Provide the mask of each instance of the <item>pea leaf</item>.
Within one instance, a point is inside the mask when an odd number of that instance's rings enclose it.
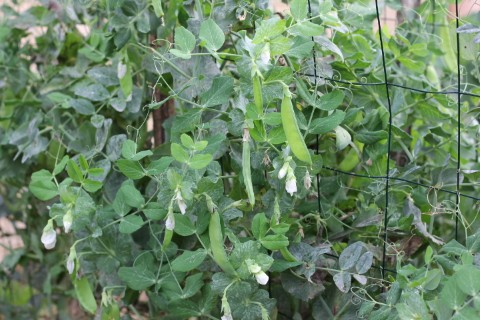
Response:
[[[57,185],[52,181],[53,177],[49,171],[43,169],[32,174],[31,183],[30,181],[29,188],[31,192],[32,192],[34,196],[43,201],[49,200],[53,198],[59,194]]]
[[[110,96],[109,92],[101,85],[97,83],[98,84],[84,85],[78,86],[74,89],[74,93],[77,95],[85,98],[92,101],[102,101],[108,99]]]
[[[201,23],[200,29],[199,38],[205,41],[205,45],[209,50],[215,51],[221,48],[225,41],[225,36],[221,28],[216,24],[214,20],[209,19]]]
[[[326,117],[322,118],[318,118],[312,121],[310,128],[310,133],[315,134],[323,134],[328,132],[334,129],[340,124],[341,124],[345,117],[345,113],[343,111],[339,110],[335,110],[334,113]]]
[[[183,27],[177,27],[179,28],[175,28],[175,45],[182,51],[186,53],[190,53],[195,47],[195,41],[196,43],[195,37],[190,31]]]
[[[211,162],[213,158],[211,154],[197,154],[192,157],[192,158],[188,163],[191,168],[197,170],[204,168]]]
[[[202,263],[207,255],[207,251],[204,249],[199,249],[195,251],[186,251],[181,255],[176,258],[171,264],[172,270],[176,271],[187,272],[196,268]]]
[[[121,267],[118,271],[119,276],[125,283],[126,281],[127,286],[134,290],[143,290],[147,288],[156,283],[156,278],[152,271],[145,268],[137,267]]]
[[[140,216],[134,215],[130,215],[128,216],[127,216],[120,222],[119,227],[119,231],[122,233],[130,234],[138,230],[142,227],[144,222],[142,218]]]
[[[266,248],[270,250],[278,250],[282,248],[286,247],[289,245],[289,241],[287,237],[285,235],[281,234],[276,234],[274,235],[268,235],[264,237],[260,240],[261,244]]]
[[[307,0],[292,0],[290,4],[290,11],[295,20],[303,20],[307,18],[308,13]]]
[[[116,162],[116,163],[120,171],[126,176],[131,179],[139,179],[145,176],[145,173],[141,165],[136,161],[129,160],[125,159],[121,159]]]
[[[171,153],[172,155],[178,162],[185,163],[188,161],[189,157],[189,155],[187,151],[180,145],[176,143],[172,143],[171,146]]]
[[[233,91],[233,86],[234,82],[232,77],[228,77],[216,77],[213,81],[211,88],[207,91],[201,95],[202,105],[206,108],[226,103],[228,102],[229,98]]]

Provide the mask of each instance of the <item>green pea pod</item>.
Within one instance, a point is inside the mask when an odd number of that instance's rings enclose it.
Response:
[[[165,249],[167,248],[171,241],[173,234],[173,230],[165,229],[164,238],[162,248]]]
[[[249,199],[250,205],[253,207],[255,203],[255,198],[253,190],[251,171],[250,155],[249,132],[245,127],[243,137],[243,142],[242,165],[242,172],[247,194]]]
[[[214,213],[211,214],[209,226],[209,232],[210,244],[214,260],[223,271],[231,275],[235,275],[236,273],[233,267],[229,261],[226,253],[224,247],[224,242],[222,233],[219,213],[215,209]]]
[[[283,257],[286,261],[292,262],[296,262],[297,260],[291,253],[288,249],[287,247],[284,247],[280,249],[280,252]]]
[[[290,97],[285,94],[282,101],[281,106],[281,115],[283,127],[287,140],[294,155],[299,159],[307,164],[312,165],[311,157],[309,151],[301,134],[295,115]]]
[[[262,87],[260,77],[256,74],[253,78],[253,92],[254,100],[256,108],[258,115],[262,115],[263,113],[263,102]]]

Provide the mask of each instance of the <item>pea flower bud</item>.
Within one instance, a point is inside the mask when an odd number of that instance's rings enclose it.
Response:
[[[310,189],[312,180],[308,170],[307,169],[304,179],[304,186],[307,190]]]
[[[226,295],[224,294],[222,298],[221,311],[222,309],[223,315],[221,318],[221,320],[233,320],[233,318],[231,314],[231,309],[228,302]]]
[[[63,217],[63,226],[64,224],[65,233],[68,233],[70,230],[72,226],[73,220],[73,216],[71,212],[71,210],[68,210],[66,214]]]
[[[256,280],[259,284],[264,285],[268,283],[269,278],[267,274],[263,271],[262,271],[261,267],[252,260],[248,259],[245,261],[248,267],[249,272],[253,274],[255,276]]]
[[[187,206],[182,196],[180,189],[177,189],[176,194],[176,196],[177,204],[182,214],[185,214]]]
[[[117,77],[120,79],[124,78],[126,74],[127,70],[127,66],[120,61],[117,66]]]
[[[285,162],[282,167],[279,171],[278,175],[278,179],[282,179],[286,176],[289,166],[290,168],[289,162]]]
[[[56,241],[56,232],[53,227],[53,221],[49,220],[46,226],[44,227],[43,232],[41,237],[41,241],[44,245],[46,249],[52,249],[55,247]]]
[[[71,247],[69,256],[68,256],[66,264],[66,267],[70,275],[71,274],[72,274],[74,270],[75,267],[76,251],[74,247]]]
[[[257,282],[262,285],[266,285],[268,282],[269,278],[267,274],[265,272],[261,271],[257,273],[256,272],[255,277]]]

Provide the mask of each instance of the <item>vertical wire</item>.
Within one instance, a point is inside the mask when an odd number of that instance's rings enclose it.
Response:
[[[460,142],[461,138],[460,136],[461,130],[461,76],[460,72],[461,67],[460,62],[460,35],[456,31],[457,60],[457,162],[456,185],[456,191],[455,232],[455,240],[458,240],[458,228],[460,208],[459,209],[460,199],[460,170],[461,148]],[[459,27],[459,11],[458,0],[455,0],[456,20],[456,29],[460,28]]]
[[[382,278],[385,278],[386,260],[387,236],[388,217],[389,201],[389,192],[390,170],[390,157],[391,147],[392,125],[392,112],[388,81],[384,48],[382,33],[382,28],[381,24],[379,11],[378,0],[375,0],[376,13],[376,17],[378,26],[379,37],[382,56],[383,72],[384,73],[385,87],[388,105],[389,119],[387,150],[386,180],[385,193],[385,200],[384,223],[383,246],[382,269]]]
[[[320,182],[320,177],[319,173],[316,174],[317,194],[317,202],[319,213],[321,213],[321,203]],[[314,79],[315,91],[317,88],[317,72],[316,55],[315,48],[313,45],[312,50],[313,63],[314,75]],[[316,153],[318,156],[319,152],[319,136],[317,133],[316,138]],[[311,2],[312,1],[308,0],[308,8],[309,18],[313,17],[312,16]],[[313,43],[314,41],[314,37],[312,35],[311,39]]]
[[[436,9],[436,4],[435,0],[432,0],[432,34],[435,35],[436,29],[436,17],[435,13]]]

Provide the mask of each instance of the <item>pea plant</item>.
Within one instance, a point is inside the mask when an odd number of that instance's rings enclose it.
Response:
[[[473,92],[460,105],[465,116],[458,142],[451,137],[458,124],[451,94],[432,94],[454,87],[458,67],[450,61],[457,53],[441,46],[454,40],[445,14],[447,2],[431,10],[428,1],[417,8],[426,21],[407,16],[394,33],[382,29],[381,47],[374,6],[360,1],[289,1],[289,11],[275,13],[265,1],[210,1],[109,0],[97,2],[69,2],[35,6],[20,14],[6,5],[1,10],[10,15],[0,27],[0,70],[6,70],[0,84],[4,98],[0,115],[0,193],[13,221],[25,221],[26,229],[17,229],[27,246],[12,251],[2,263],[3,272],[24,299],[0,290],[1,312],[23,320],[39,312],[62,313],[51,305],[65,306],[65,297],[74,298],[88,316],[104,319],[128,319],[132,316],[168,319],[334,319],[353,318],[386,319],[393,315],[401,319],[462,318],[478,313],[478,253],[475,196],[455,202],[458,160],[462,164],[461,183],[463,193],[478,191],[478,146],[471,142],[478,133],[478,78],[476,53],[466,52],[460,61],[474,71],[459,70],[469,80],[464,89]],[[45,277],[21,282],[17,265],[39,265]],[[473,27],[459,34],[468,51],[479,49],[465,37],[478,30]],[[42,35],[26,41],[29,28],[43,29]],[[426,29],[430,22],[442,20],[443,29]],[[386,91],[385,80],[399,85]],[[402,88],[425,88],[422,94]],[[27,304],[37,296],[36,308]],[[453,226],[458,216],[461,228]],[[456,242],[454,229],[461,233]]]

